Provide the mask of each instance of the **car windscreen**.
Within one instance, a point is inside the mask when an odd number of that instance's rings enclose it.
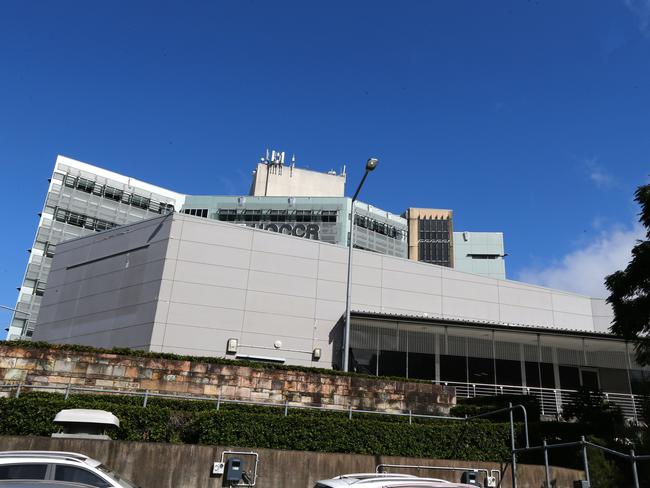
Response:
[[[109,468],[104,465],[99,464],[96,468],[109,476],[117,482],[121,486],[125,488],[141,488],[133,482],[123,477]]]

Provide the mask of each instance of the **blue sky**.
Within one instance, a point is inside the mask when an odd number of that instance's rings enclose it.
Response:
[[[631,197],[636,186],[649,180],[650,141],[650,0],[567,1],[254,2],[144,2],[1,1],[0,5],[0,197],[5,216],[4,235],[0,242],[0,304],[14,305],[50,172],[59,153],[169,188],[193,194],[245,194],[251,169],[267,147],[296,153],[299,165],[326,171],[347,164],[352,191],[369,155],[381,158],[380,167],[366,183],[361,199],[399,214],[408,206],[452,208],[457,230],[504,231],[509,277],[595,294],[602,293],[602,275],[624,264],[638,229],[634,228],[637,209]]]

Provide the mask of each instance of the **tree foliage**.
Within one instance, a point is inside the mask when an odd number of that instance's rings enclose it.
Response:
[[[639,220],[646,230],[646,240],[638,241],[632,250],[632,259],[624,270],[620,270],[606,277],[605,282],[610,294],[607,300],[612,306],[614,314],[614,318],[611,328],[613,333],[634,342],[637,361],[644,366],[650,364],[650,338],[648,334],[650,330],[650,185],[645,185],[638,188],[635,193],[635,199],[641,207]]]

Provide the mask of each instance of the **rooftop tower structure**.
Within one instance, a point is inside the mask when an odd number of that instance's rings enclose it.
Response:
[[[345,166],[339,175],[333,169],[325,173],[295,167],[296,159],[293,155],[290,164],[285,164],[285,152],[271,151],[267,149],[266,154],[257,165],[253,173],[253,179],[250,191],[250,196],[271,196],[290,197],[294,196],[307,197],[344,197],[346,177]]]

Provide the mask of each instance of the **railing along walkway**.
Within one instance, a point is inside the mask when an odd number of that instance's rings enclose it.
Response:
[[[519,386],[452,382],[441,382],[442,385],[455,387],[457,399],[499,395],[530,395],[536,397],[539,402],[542,415],[553,416],[561,416],[564,405],[568,404],[577,390],[565,389],[557,389]],[[603,392],[607,401],[620,407],[624,416],[632,419],[636,422],[643,421],[642,406],[642,396],[633,394]]]

